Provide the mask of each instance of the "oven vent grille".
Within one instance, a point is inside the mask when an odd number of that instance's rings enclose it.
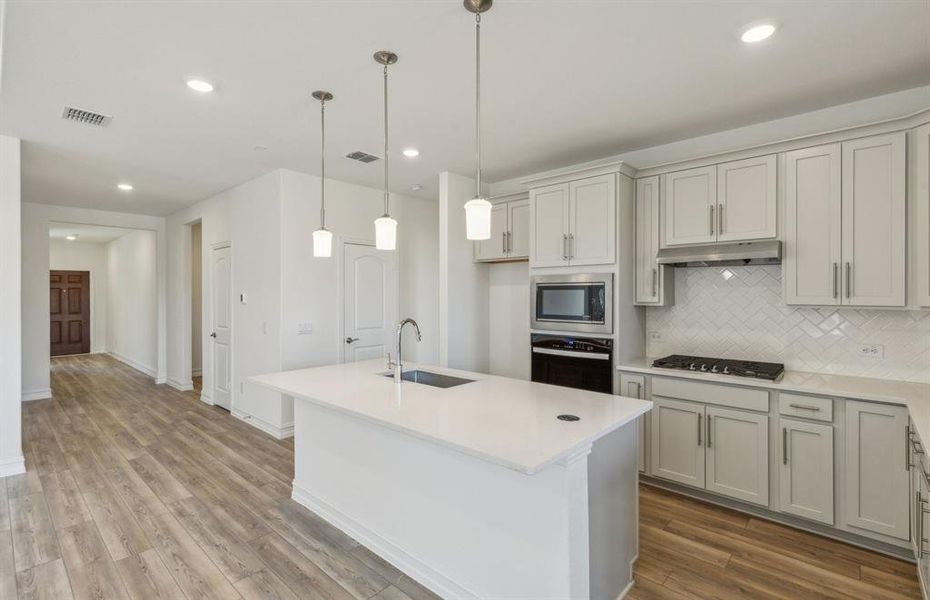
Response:
[[[108,125],[112,121],[112,116],[107,115],[73,107],[65,106],[62,113],[62,118],[68,120],[95,126],[103,127]]]
[[[359,150],[347,153],[346,158],[358,161],[364,163],[370,163],[379,160],[379,157]]]

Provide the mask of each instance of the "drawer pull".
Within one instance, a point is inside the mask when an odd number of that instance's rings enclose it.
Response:
[[[822,408],[815,406],[792,403],[788,405],[792,408],[807,410],[819,412]]]

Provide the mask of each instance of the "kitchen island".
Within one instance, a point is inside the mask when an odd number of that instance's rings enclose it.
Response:
[[[652,408],[652,402],[456,370],[422,367],[431,374],[420,380],[452,388],[387,378],[383,361],[366,361],[256,376],[251,381],[294,398],[295,468],[292,497],[443,598],[616,599],[632,585],[632,563],[637,551],[637,419]]]

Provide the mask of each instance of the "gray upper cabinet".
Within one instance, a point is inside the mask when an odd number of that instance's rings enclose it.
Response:
[[[658,265],[655,258],[660,246],[660,200],[659,187],[660,179],[657,175],[636,180],[635,197],[635,272],[636,280],[635,303],[649,305],[669,305],[673,303],[673,268]]]
[[[474,259],[478,262],[491,262],[525,260],[529,257],[529,202],[524,195],[514,200],[497,202],[492,206],[491,221],[491,239],[474,242]]]
[[[716,189],[717,183],[716,166],[708,166],[671,173],[663,176],[663,203],[665,227],[665,245],[670,246],[714,242],[716,238]]]
[[[914,130],[915,170],[914,203],[916,246],[916,253],[915,260],[917,305],[930,307],[930,122]]]
[[[786,153],[785,298],[788,304],[870,306],[904,306],[906,270],[905,134],[895,133]]]

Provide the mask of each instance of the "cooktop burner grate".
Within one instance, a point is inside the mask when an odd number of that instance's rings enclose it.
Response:
[[[652,367],[695,371],[716,374],[722,374],[778,381],[784,374],[784,365],[780,363],[775,363],[703,357],[683,355],[671,355],[666,357],[657,359],[653,362]]]

